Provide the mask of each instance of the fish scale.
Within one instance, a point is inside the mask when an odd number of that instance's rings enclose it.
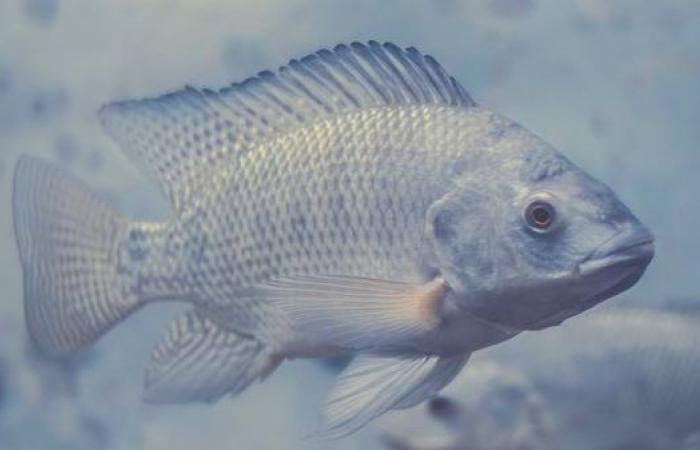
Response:
[[[191,308],[175,319],[157,347],[146,375],[145,399],[170,402],[208,401],[238,392],[270,373],[285,359],[360,352],[329,395],[320,436],[333,437],[350,433],[388,410],[406,407],[431,398],[457,375],[473,351],[502,342],[527,329],[540,329],[563,321],[628,288],[638,280],[653,255],[652,236],[608,188],[579,169],[543,140],[506,118],[478,107],[464,89],[431,57],[414,49],[368,41],[322,50],[218,91],[190,88],[151,99],[115,102],[100,109],[99,116],[105,131],[158,182],[173,206],[168,223],[146,223],[124,219],[62,171],[27,157],[17,165],[13,203],[17,236],[25,277],[25,301],[29,331],[42,349],[60,355],[86,346],[138,308],[159,300],[187,302]]]
[[[459,121],[469,124],[473,119],[463,112],[441,108],[419,107],[430,110],[435,122],[422,120],[408,123],[404,118],[411,115],[411,107],[401,111],[389,109],[351,114],[310,130],[306,128],[275,137],[244,156],[235,169],[223,168],[182,213],[193,221],[174,235],[174,239],[205,238],[204,263],[183,264],[187,271],[197,270],[197,285],[205,292],[213,284],[209,274],[225,274],[231,288],[245,288],[274,277],[295,274],[341,273],[362,276],[415,278],[418,252],[422,248],[425,210],[448,186],[434,181],[446,176],[453,156],[450,152],[431,152],[425,149],[447,147],[451,136],[441,132]],[[412,142],[407,141],[403,129],[412,129]],[[424,127],[421,140],[416,138],[420,127]],[[363,133],[364,128],[374,129],[374,133]],[[387,169],[392,167],[403,167],[401,171]]]

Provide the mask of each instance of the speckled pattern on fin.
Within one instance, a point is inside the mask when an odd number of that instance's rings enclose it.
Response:
[[[426,356],[409,358],[385,357],[369,355],[359,355],[342,373],[331,392],[325,406],[321,430],[314,434],[311,438],[337,438],[353,433],[374,419],[392,409],[408,408],[432,397],[456,376],[467,362],[469,355],[459,355],[447,358],[435,356]]]
[[[120,285],[117,264],[117,245],[130,226],[129,221],[108,206],[81,183],[60,169],[31,157],[21,157],[16,166],[13,193],[13,215],[17,242],[24,274],[24,299],[27,328],[34,342],[43,351],[56,356],[83,349],[141,305],[141,299]]]
[[[156,178],[177,208],[188,196],[196,192],[208,170],[246,152],[265,137],[326,116],[359,109],[385,106],[415,104],[449,105],[466,108],[476,105],[465,90],[431,56],[422,54],[414,48],[402,49],[393,44],[372,42],[337,45],[333,50],[324,49],[283,66],[277,72],[263,71],[256,76],[218,91],[189,88],[152,99],[116,102],[103,107],[99,114],[102,125],[128,155],[143,165],[148,174]]]
[[[234,394],[240,392],[256,379],[263,377],[277,365],[264,354],[264,345],[257,341],[224,329],[194,310],[185,313],[171,322],[167,333],[153,351],[151,367],[146,372],[144,400],[153,403],[176,403],[200,401],[207,402],[214,401],[226,394]]]

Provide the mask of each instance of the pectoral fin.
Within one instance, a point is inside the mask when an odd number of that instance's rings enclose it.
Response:
[[[292,327],[301,332],[323,336],[329,343],[350,349],[364,349],[389,346],[402,343],[436,327],[439,321],[438,312],[439,303],[449,291],[447,284],[440,277],[423,284],[343,276],[305,276],[277,280],[255,288],[250,294],[274,305],[285,316]]]
[[[323,438],[337,438],[352,433],[389,410],[411,407],[434,396],[456,376],[465,364],[470,355],[460,355],[447,358],[435,356],[426,356],[415,358],[395,358],[361,355],[356,358],[341,375],[329,396],[324,411],[322,429],[313,436]]]

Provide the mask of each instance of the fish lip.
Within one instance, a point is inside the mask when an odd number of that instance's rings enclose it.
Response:
[[[644,272],[644,268],[640,268],[639,270],[633,271],[608,288],[593,296],[588,302],[589,304],[594,305],[623,292],[634,285],[642,276]]]
[[[634,227],[615,234],[598,247],[582,261],[578,266],[578,271],[583,275],[613,266],[638,266],[645,267],[652,260],[654,253],[654,238],[650,232],[642,227]]]
[[[589,309],[627,290],[637,283],[644,273],[647,265],[646,263],[642,264],[631,262],[635,259],[627,259],[629,260],[613,263],[621,266],[627,264],[625,268],[624,274],[617,282],[601,291],[596,293],[573,308],[553,314],[543,318],[526,329],[530,330],[539,330],[553,326],[559,325],[569,318]],[[607,263],[595,268],[595,270],[601,270],[611,265]]]
[[[609,252],[601,256],[589,259],[579,264],[578,269],[579,274],[585,277],[590,274],[614,267],[623,268],[623,267],[638,268],[645,268],[651,261],[654,254],[654,243],[650,241],[648,242],[642,242]]]

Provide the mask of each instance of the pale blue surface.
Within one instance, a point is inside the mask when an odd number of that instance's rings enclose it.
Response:
[[[611,185],[657,237],[657,257],[638,286],[613,302],[660,303],[678,298],[700,299],[698,256],[700,252],[700,148],[700,3],[695,1],[577,0],[483,0],[311,2],[303,0],[256,2],[216,0],[102,0],[0,0],[0,212],[0,287],[0,449],[60,448],[159,449],[219,448],[308,449],[314,445],[297,439],[311,430],[324,392],[333,378],[319,366],[308,362],[288,363],[268,381],[245,392],[240,398],[210,406],[152,407],[139,401],[142,373],[152,345],[177,307],[155,307],[122,325],[99,343],[95,350],[70,365],[47,363],[28,353],[22,318],[20,270],[11,230],[10,175],[17,155],[27,153],[57,162],[77,174],[131,215],[156,218],[167,210],[158,192],[100,131],[94,113],[101,104],[116,98],[151,96],[189,85],[219,87],[324,46],[359,39],[391,40],[401,45],[414,45],[438,58],[468,89],[477,102],[513,118],[546,139],[595,176]],[[332,447],[371,449],[354,438]]]

